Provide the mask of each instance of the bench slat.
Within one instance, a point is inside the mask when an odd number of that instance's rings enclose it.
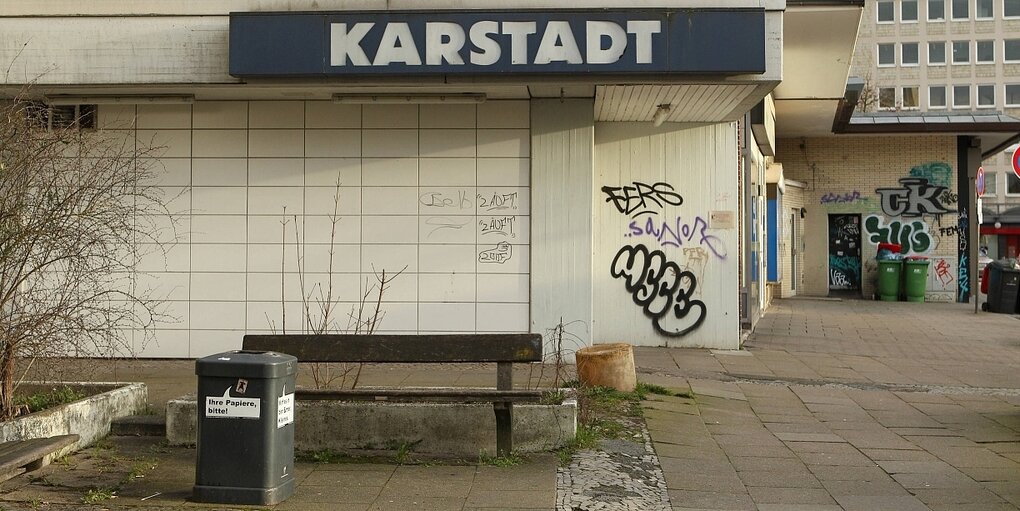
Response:
[[[478,334],[404,335],[295,334],[273,335],[247,334],[243,340],[243,349],[255,351],[273,351],[296,356],[300,362],[401,363],[424,363],[509,362],[537,362],[542,360],[542,340],[540,334]]]
[[[79,440],[79,435],[74,434],[50,437],[0,443],[0,473],[5,473],[37,461]]]
[[[416,402],[537,402],[542,398],[543,392],[536,390],[523,390],[495,391],[488,389],[401,389],[298,389],[295,393],[296,400],[338,400],[361,401]]]

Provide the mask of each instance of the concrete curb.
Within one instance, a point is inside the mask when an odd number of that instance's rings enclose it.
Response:
[[[79,441],[55,453],[54,458],[88,447],[108,435],[113,419],[136,414],[145,409],[147,398],[147,386],[143,383],[99,382],[25,382],[24,385],[57,386],[61,385],[105,388],[109,389],[78,401],[58,406],[9,421],[0,423],[0,442],[73,434],[79,435]]]
[[[381,449],[392,450],[404,445],[417,453],[473,458],[484,452],[491,454],[495,452],[495,419],[492,404],[403,403],[350,402],[336,401],[298,401],[295,412],[295,449],[305,451],[331,450],[342,451]],[[577,401],[569,398],[559,405],[519,404],[514,406],[514,449],[524,452],[536,452],[553,450],[564,446],[575,437],[577,426]],[[170,445],[194,445],[197,438],[197,410],[194,395],[167,402],[167,440]]]

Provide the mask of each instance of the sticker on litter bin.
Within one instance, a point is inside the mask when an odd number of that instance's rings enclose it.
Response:
[[[222,397],[212,396],[206,396],[206,418],[247,418],[258,419],[261,415],[261,400],[257,398],[230,397],[230,393],[232,386],[226,389]]]
[[[278,429],[294,422],[294,393],[286,394],[278,398],[278,403],[277,408],[278,412],[277,417],[277,425]]]

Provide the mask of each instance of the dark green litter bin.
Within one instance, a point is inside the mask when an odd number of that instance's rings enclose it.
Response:
[[[880,301],[897,301],[900,293],[900,286],[902,267],[902,261],[898,260],[878,260],[878,290]]]
[[[198,378],[198,420],[196,478],[193,494],[194,501],[209,503],[258,505],[273,505],[281,502],[294,493],[294,396],[297,359],[293,356],[274,352],[232,351],[201,358],[195,362]]]
[[[904,260],[904,285],[906,301],[911,302],[924,302],[927,284],[927,280],[929,261],[925,258],[908,258]]]

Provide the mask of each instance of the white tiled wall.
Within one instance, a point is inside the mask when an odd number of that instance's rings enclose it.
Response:
[[[134,135],[139,144],[160,146],[159,183],[171,200],[172,219],[156,219],[155,224],[176,227],[160,235],[166,246],[148,245],[139,267],[149,273],[138,280],[169,300],[167,312],[178,320],[159,325],[151,342],[143,343],[141,333],[135,333],[135,348],[142,357],[197,357],[239,347],[244,332],[282,331],[300,332],[304,314],[301,296],[312,296],[311,309],[318,310],[315,298],[331,287],[339,302],[332,314],[341,329],[347,325],[347,316],[377,271],[404,271],[385,293],[380,331],[407,333],[527,331],[529,322],[530,113],[528,101],[492,101],[478,105],[342,105],[329,102],[281,101],[218,101],[191,105],[101,106],[99,122],[115,136]],[[479,254],[502,253],[502,263]]]

